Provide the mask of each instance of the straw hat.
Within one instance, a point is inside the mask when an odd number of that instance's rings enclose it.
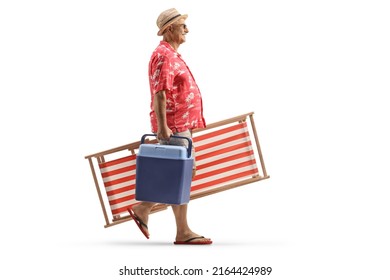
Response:
[[[185,19],[189,16],[186,14],[182,15],[174,8],[172,8],[162,12],[159,16],[156,22],[159,29],[158,33],[156,34],[159,36],[163,35],[164,32],[166,28],[175,22],[182,18]]]

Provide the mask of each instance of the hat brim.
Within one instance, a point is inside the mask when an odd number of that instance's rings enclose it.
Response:
[[[176,22],[181,19],[187,19],[189,15],[185,14],[183,15],[182,15],[169,22],[162,27],[158,32],[157,34],[158,36],[162,36],[164,32],[166,29],[167,28],[172,24]]]

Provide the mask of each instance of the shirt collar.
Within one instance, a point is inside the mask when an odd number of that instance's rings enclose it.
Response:
[[[177,52],[168,42],[164,41],[160,41],[160,45],[163,45],[168,48],[174,52],[180,57],[181,57],[180,53]]]

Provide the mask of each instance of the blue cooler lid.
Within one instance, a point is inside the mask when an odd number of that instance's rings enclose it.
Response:
[[[138,156],[149,157],[157,158],[172,159],[188,159],[187,155],[187,151],[186,147],[180,146],[171,145],[151,144],[141,144],[139,148],[138,155]]]

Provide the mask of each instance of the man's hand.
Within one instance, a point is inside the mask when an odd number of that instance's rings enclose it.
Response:
[[[168,126],[163,126],[161,129],[159,126],[157,133],[157,139],[162,140],[169,140],[171,136],[173,133],[171,129],[170,130]]]

